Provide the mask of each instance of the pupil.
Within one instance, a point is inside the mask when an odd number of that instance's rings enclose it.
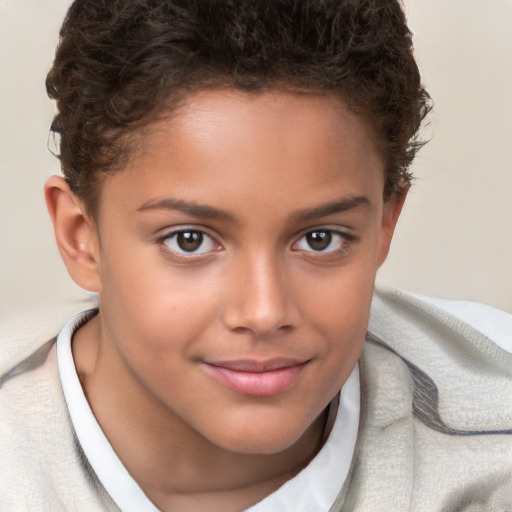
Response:
[[[317,231],[315,232],[311,232],[306,235],[308,245],[313,249],[318,251],[326,249],[330,244],[332,240],[332,234],[327,231]]]
[[[203,235],[201,232],[194,231],[190,232],[182,232],[177,235],[177,243],[180,248],[185,251],[191,252],[198,249],[201,245],[203,241]]]

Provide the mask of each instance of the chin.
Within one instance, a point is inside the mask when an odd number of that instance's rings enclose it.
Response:
[[[259,438],[245,439],[232,439],[226,440],[226,443],[222,445],[218,443],[224,450],[243,455],[273,455],[284,452],[298,441],[299,438],[287,439],[284,440],[280,438],[275,439],[274,436],[261,436],[260,434]]]
[[[313,424],[303,423],[295,423],[288,418],[281,418],[272,421],[258,421],[254,418],[246,422],[236,421],[219,431],[208,437],[210,441],[225,450],[236,453],[250,455],[270,455],[283,452],[300,442],[305,441],[308,445],[314,439]],[[308,443],[306,437],[311,438]]]

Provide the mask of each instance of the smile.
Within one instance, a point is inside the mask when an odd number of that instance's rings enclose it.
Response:
[[[307,362],[279,359],[270,361],[262,362],[245,360],[221,362],[217,363],[206,363],[206,368],[209,374],[221,383],[233,390],[239,393],[247,395],[263,397],[273,396],[283,392],[293,386],[297,381],[302,373]]]

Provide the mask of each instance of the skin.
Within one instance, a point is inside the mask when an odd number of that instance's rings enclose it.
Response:
[[[405,194],[384,203],[384,161],[371,129],[333,97],[275,92],[253,95],[231,91],[211,91],[196,93],[172,119],[154,126],[141,135],[141,149],[126,168],[103,181],[97,220],[92,219],[61,178],[53,177],[46,184],[46,197],[61,254],[73,279],[87,290],[99,292],[100,313],[74,334],[73,353],[79,377],[94,414],[121,460],[153,502],[163,510],[237,511],[256,503],[302,469],[321,447],[326,407],[343,385],[357,362],[365,338],[376,271],[385,259]],[[239,392],[212,375],[212,365],[229,361],[269,362],[279,358],[291,360],[299,369],[284,390],[262,396]],[[198,246],[179,247],[184,237],[181,231],[204,239]],[[332,239],[313,246],[307,232]]]

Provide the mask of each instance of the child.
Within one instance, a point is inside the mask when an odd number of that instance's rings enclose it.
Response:
[[[407,169],[420,145],[415,136],[430,106],[412,55],[410,35],[396,0],[281,1],[76,0],[67,14],[47,88],[60,110],[52,127],[60,140],[60,159],[65,178],[53,177],[46,184],[46,197],[59,249],[73,280],[98,296],[98,307],[70,319],[57,338],[10,362],[2,376],[2,510],[243,511],[508,510],[512,499],[512,386],[510,356],[480,331],[488,329],[480,320],[477,329],[428,301],[394,291],[373,292],[376,272],[385,259],[411,179]],[[506,316],[493,310],[479,309],[495,328]]]

